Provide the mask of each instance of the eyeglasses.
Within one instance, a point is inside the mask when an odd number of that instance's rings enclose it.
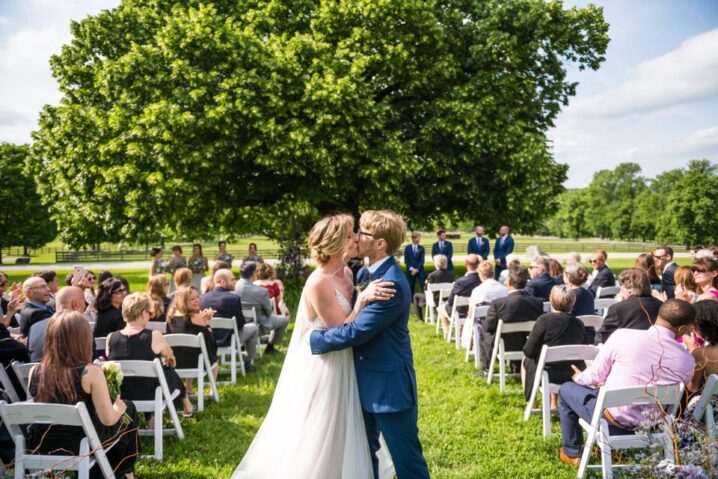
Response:
[[[27,290],[40,289],[46,289],[50,288],[46,285],[44,285],[40,286],[30,287],[26,288]]]
[[[541,268],[541,266],[537,265],[532,265],[528,267],[530,268],[528,269]]]
[[[125,288],[122,288],[117,290],[112,293],[113,294],[127,293],[129,291]]]
[[[599,263],[599,260],[595,260],[591,259],[593,260],[588,261],[593,264],[598,263]]]
[[[94,281],[96,278],[93,276],[91,276],[86,278],[88,279],[86,280],[90,281]]]
[[[373,234],[360,230],[358,230],[355,234],[359,236],[363,235],[365,236],[372,237],[373,239]]]
[[[707,269],[699,268],[695,268],[695,267],[690,269],[694,273],[705,273],[709,271]]]

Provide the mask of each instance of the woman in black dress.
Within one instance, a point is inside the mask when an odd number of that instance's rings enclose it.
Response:
[[[92,334],[89,324],[80,312],[63,311],[56,314],[49,322],[46,331],[42,362],[31,370],[28,387],[31,394],[36,402],[54,403],[74,405],[78,402],[84,402],[101,442],[106,445],[119,440],[106,454],[117,477],[134,478],[134,466],[140,451],[136,411],[132,402],[116,398],[113,404],[110,398],[104,374],[100,367],[92,363]],[[84,435],[81,427],[53,425],[31,425],[29,447],[41,454],[46,454],[59,450],[68,450],[77,456],[81,439]],[[90,473],[92,478],[102,478],[99,467],[95,466]],[[131,418],[130,424],[126,425],[120,420],[125,413]]]
[[[575,301],[575,291],[566,285],[557,285],[552,288],[550,296],[551,312],[540,316],[537,320],[527,340],[523,349],[525,356],[521,368],[525,370],[524,391],[526,399],[530,398],[539,359],[543,345],[556,346],[585,344],[585,328],[583,322],[570,314]],[[571,380],[573,373],[571,363],[581,369],[585,369],[585,363],[581,362],[562,362],[554,363],[545,366],[551,383],[558,384]],[[552,408],[556,408],[556,397],[552,394],[551,403]]]
[[[127,325],[121,330],[110,334],[107,349],[109,360],[142,360],[151,361],[157,358],[163,359],[167,367],[164,368],[165,376],[170,391],[179,389],[185,417],[192,416],[193,408],[181,380],[173,368],[176,366],[175,356],[171,348],[159,331],[146,329],[153,306],[149,296],[143,293],[133,293],[124,299],[122,305],[122,313]],[[148,378],[126,378],[122,385],[122,397],[137,400],[147,400],[154,399],[155,390],[158,384],[156,380]]]
[[[110,278],[101,283],[95,303],[95,307],[97,311],[97,316],[94,328],[94,337],[105,337],[112,332],[117,331],[124,328],[125,324],[120,307],[128,291],[122,281],[116,278]]]
[[[210,364],[215,365],[217,360],[217,345],[211,329],[208,324],[216,312],[210,308],[200,311],[200,293],[194,286],[185,286],[178,289],[175,293],[167,315],[167,332],[175,334],[188,334],[195,335],[202,333],[205,344],[209,357]],[[177,368],[197,368],[198,353],[195,348],[175,348]],[[185,385],[188,392],[192,392],[192,379],[187,379]],[[216,380],[217,367],[211,368]]]

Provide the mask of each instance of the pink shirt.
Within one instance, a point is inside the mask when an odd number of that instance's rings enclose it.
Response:
[[[592,387],[602,384],[611,389],[632,386],[654,384],[687,383],[691,379],[695,365],[694,357],[679,343],[675,341],[675,335],[671,330],[661,326],[653,325],[648,330],[618,329],[609,337],[590,367],[583,371],[575,380],[579,384]],[[629,406],[608,409],[610,413],[619,424],[628,427],[634,427],[647,420],[642,411],[648,407]]]

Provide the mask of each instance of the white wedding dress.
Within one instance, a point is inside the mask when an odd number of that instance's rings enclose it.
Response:
[[[313,329],[327,329],[326,324],[319,318],[308,322],[305,302],[303,293],[298,310],[294,331],[269,411],[247,452],[232,476],[233,479],[373,479],[372,464],[362,414],[351,348],[322,355],[312,355],[307,336]],[[383,447],[379,452],[381,479],[394,477],[394,470]],[[352,309],[351,304],[337,291],[337,300],[347,316]]]

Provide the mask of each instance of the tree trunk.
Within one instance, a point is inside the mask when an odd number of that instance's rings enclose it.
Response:
[[[29,257],[28,249],[27,245],[23,245],[23,256],[27,257],[28,255]]]

